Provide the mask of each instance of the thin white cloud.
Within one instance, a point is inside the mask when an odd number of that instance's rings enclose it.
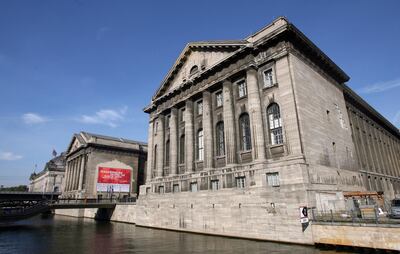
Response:
[[[23,158],[23,156],[15,154],[11,152],[0,152],[0,160],[11,161],[18,160]]]
[[[82,115],[79,119],[80,122],[88,124],[97,124],[106,125],[114,128],[118,126],[118,124],[125,120],[125,115],[128,109],[125,105],[123,108],[117,110],[111,109],[103,109],[98,111],[93,115]]]
[[[394,125],[400,127],[400,109],[395,115],[393,119],[393,121]]]
[[[100,28],[97,31],[96,36],[96,40],[100,40],[104,37],[107,32],[111,30],[111,28],[107,26],[104,26]]]
[[[400,87],[400,78],[398,79],[396,79],[388,81],[380,82],[364,87],[360,89],[360,93],[364,93],[367,94],[383,92],[389,90],[399,87]]]
[[[22,115],[22,120],[27,124],[38,124],[43,123],[48,121],[48,119],[47,118],[35,113],[27,113]]]

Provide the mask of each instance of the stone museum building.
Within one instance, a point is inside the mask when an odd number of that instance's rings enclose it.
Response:
[[[391,198],[400,193],[400,131],[346,85],[350,77],[340,68],[299,30],[285,18],[279,18],[259,31],[241,40],[189,42],[167,74],[144,111],[149,114],[147,175],[146,184],[142,186],[138,205],[137,224],[146,226],[196,232],[300,243],[312,243],[312,234],[300,224],[299,208],[306,207],[324,211],[345,209],[344,192],[355,191],[378,191]],[[73,182],[67,181],[66,190],[82,188],[83,180]],[[74,152],[71,144],[68,154],[69,166],[72,159],[87,152]],[[87,177],[87,190],[93,193],[94,174]]]
[[[59,155],[54,157],[54,158],[47,162],[44,168],[41,172],[37,173],[32,173],[30,177],[29,190],[31,192],[61,192],[61,187],[65,172],[66,156],[65,152]]]
[[[63,183],[63,196],[74,198],[95,198],[124,197],[136,197],[139,186],[145,182],[145,171],[147,155],[147,145],[141,142],[120,138],[112,137],[84,132],[77,133],[79,134],[74,134],[66,152],[66,171],[65,179]]]

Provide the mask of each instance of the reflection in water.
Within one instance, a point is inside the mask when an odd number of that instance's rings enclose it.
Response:
[[[330,251],[322,251],[312,247],[265,242],[185,233],[136,227],[130,224],[106,222],[99,222],[89,219],[80,219],[57,216],[48,218],[37,217],[27,220],[4,225],[0,223],[0,253],[91,253],[95,254],[112,253],[196,253],[294,253],[298,254],[307,253],[334,253]]]

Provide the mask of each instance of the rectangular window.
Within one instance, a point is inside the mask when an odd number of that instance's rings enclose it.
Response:
[[[211,180],[211,188],[214,192],[215,191],[219,189],[219,180]]]
[[[202,101],[198,101],[197,104],[197,115],[202,115],[203,113],[203,102]]]
[[[179,184],[173,184],[173,192],[175,193],[179,192]]]
[[[204,142],[203,131],[202,129],[198,131],[197,136],[197,160],[199,161],[203,161],[204,159]]]
[[[164,193],[164,186],[159,186],[159,193],[162,194]]]
[[[241,80],[237,82],[238,92],[238,97],[241,98],[247,95],[247,89],[246,82],[243,78],[243,80]]]
[[[245,188],[245,176],[240,176],[242,177],[236,177],[236,187],[239,188]]]
[[[223,95],[221,91],[219,92],[217,92],[216,95],[216,106],[219,107],[223,105]]]
[[[264,83],[264,87],[270,87],[274,85],[274,81],[272,69],[269,69],[263,72]]]
[[[149,194],[151,190],[150,186],[149,188],[148,186],[146,189],[146,194]]]
[[[278,172],[274,172],[272,173],[267,173],[266,175],[267,179],[267,183],[269,186],[278,187],[280,186],[279,175],[279,173]]]
[[[180,122],[184,122],[184,118],[185,108],[181,108],[183,109],[180,109],[179,116],[179,120]]]
[[[197,186],[197,182],[193,182],[190,184],[190,188],[191,192],[197,192],[198,190]]]

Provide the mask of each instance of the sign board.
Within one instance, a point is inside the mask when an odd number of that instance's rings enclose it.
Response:
[[[97,191],[106,192],[130,192],[131,174],[131,170],[127,169],[113,168],[103,167],[99,167],[98,170]]]
[[[301,207],[299,208],[300,216],[300,221],[303,225],[303,223],[307,223],[309,222],[308,215],[307,207]]]

